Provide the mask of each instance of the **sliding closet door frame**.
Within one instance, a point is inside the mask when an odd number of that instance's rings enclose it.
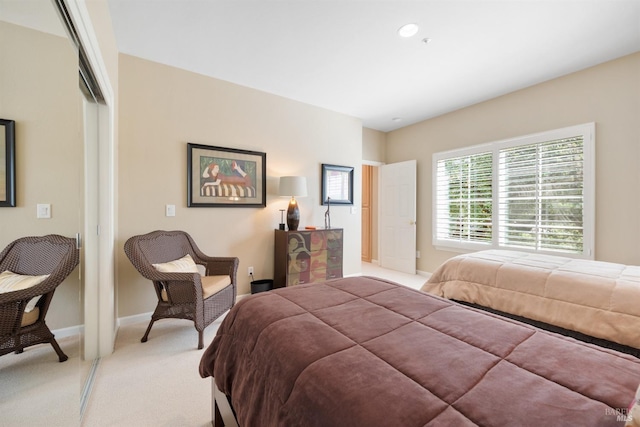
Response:
[[[97,206],[84,206],[97,220],[97,224],[87,217],[85,223],[87,228],[85,238],[89,241],[95,236],[95,244],[90,244],[86,249],[86,258],[96,260],[97,264],[90,275],[92,282],[85,281],[85,305],[84,309],[85,321],[85,359],[89,360],[112,354],[114,346],[116,329],[115,284],[115,132],[114,119],[115,115],[113,91],[86,5],[78,0],[63,0],[87,60],[93,72],[92,76],[100,89],[104,101],[95,104],[95,119],[97,123],[96,141],[97,155],[97,169],[89,164],[85,164],[85,171],[94,176],[85,175],[85,186],[88,191],[97,191]],[[93,179],[94,187],[90,186]]]

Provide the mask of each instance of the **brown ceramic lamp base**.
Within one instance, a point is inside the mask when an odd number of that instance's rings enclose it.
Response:
[[[289,205],[287,211],[287,223],[289,231],[297,231],[300,219],[300,212],[296,200],[292,197]]]

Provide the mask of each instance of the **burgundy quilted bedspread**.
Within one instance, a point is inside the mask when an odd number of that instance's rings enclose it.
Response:
[[[351,277],[322,283],[285,288],[253,295],[240,301],[225,318],[215,338],[201,358],[200,373],[203,377],[214,376],[218,389],[230,396],[240,426],[457,426],[597,426],[624,425],[623,417],[640,383],[640,359],[600,348],[456,304],[447,300],[383,280],[367,277]]]

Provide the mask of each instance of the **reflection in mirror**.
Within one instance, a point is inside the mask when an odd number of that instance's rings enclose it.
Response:
[[[78,53],[70,42],[51,0],[10,1],[0,0],[0,118],[15,121],[15,207],[0,207],[0,250],[20,237],[56,234],[73,238],[83,227],[83,153],[81,95],[78,86]],[[76,267],[63,283],[57,287],[46,315],[46,322],[69,360],[61,362],[50,344],[40,344],[26,348],[19,354],[11,353],[0,356],[0,410],[3,425],[78,425],[80,421],[81,355],[79,344],[83,321],[80,301],[81,267]],[[37,204],[48,205],[48,218],[38,217]]]
[[[323,205],[333,204],[346,205],[353,205],[354,167],[322,164],[321,190],[322,194],[321,199]]]

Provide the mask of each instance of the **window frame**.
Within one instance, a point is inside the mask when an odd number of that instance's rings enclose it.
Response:
[[[595,123],[591,122],[522,136],[435,153],[432,156],[432,243],[435,249],[460,252],[469,252],[490,249],[501,249],[564,256],[573,258],[594,259],[595,251],[595,189],[596,185],[595,174]],[[508,246],[500,246],[498,229],[500,229],[499,208],[500,204],[499,193],[499,163],[501,150],[525,145],[538,144],[551,141],[573,137],[582,135],[583,141],[583,249],[582,253],[577,253],[549,250],[540,250],[525,248],[515,248]],[[472,242],[464,242],[438,238],[438,162],[444,160],[487,152],[492,152],[492,235],[490,243]]]

